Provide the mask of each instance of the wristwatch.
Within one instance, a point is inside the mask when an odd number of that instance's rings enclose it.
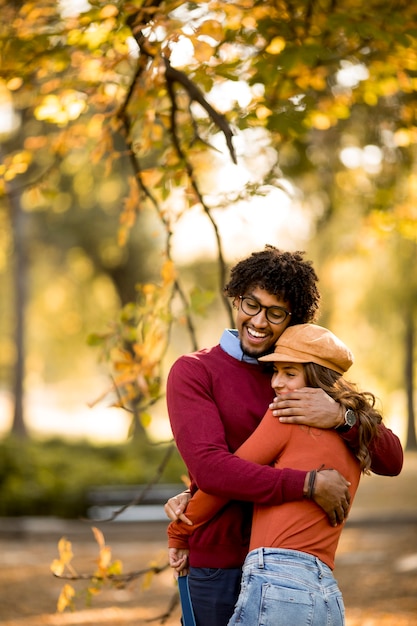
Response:
[[[357,420],[356,415],[354,411],[348,408],[345,412],[344,419],[344,423],[336,427],[335,430],[340,433],[344,433],[347,432],[356,424]]]

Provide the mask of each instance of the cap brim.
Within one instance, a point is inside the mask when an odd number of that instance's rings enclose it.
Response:
[[[259,361],[266,362],[275,362],[273,361],[287,362],[306,363],[310,361],[312,358],[306,359],[299,358],[293,355],[274,352],[263,356],[258,359]]]

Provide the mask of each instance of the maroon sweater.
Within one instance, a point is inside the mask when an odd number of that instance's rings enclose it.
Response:
[[[229,355],[218,345],[179,358],[172,367],[167,380],[167,402],[171,425],[176,443],[194,484],[206,492],[233,499],[210,523],[196,530],[190,539],[190,566],[197,567],[228,568],[241,566],[247,553],[253,501],[259,504],[276,504],[302,499],[306,471],[261,466],[239,458],[232,454],[255,429],[275,395],[270,385],[272,371],[267,365],[245,363]],[[384,429],[383,443],[376,472],[388,474],[399,473],[402,463],[402,450],[398,440],[388,429]],[[349,439],[354,439],[354,433],[349,433]]]

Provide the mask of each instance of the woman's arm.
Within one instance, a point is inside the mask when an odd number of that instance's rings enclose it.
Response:
[[[287,441],[289,430],[273,417],[269,409],[256,430],[238,449],[235,453],[237,457],[263,465],[267,465],[271,463],[279,456]],[[188,504],[186,512],[188,519],[192,521],[192,526],[185,524],[181,521],[171,522],[168,527],[168,544],[169,548],[188,549],[188,538],[197,528],[206,523],[222,508],[228,503],[228,499],[205,493],[199,489],[193,496]]]

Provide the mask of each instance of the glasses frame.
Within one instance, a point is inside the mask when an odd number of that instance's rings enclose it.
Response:
[[[271,324],[278,325],[283,324],[287,317],[291,316],[291,312],[284,308],[279,306],[269,306],[261,305],[257,299],[252,296],[238,296],[241,304],[241,308],[244,313],[249,316],[252,317],[258,314],[261,310],[265,310],[265,314],[266,318]],[[279,321],[275,321],[270,319],[268,314],[271,309],[277,309],[285,314],[284,318]],[[247,312],[244,307],[244,300],[250,300],[254,302],[258,305],[258,310],[255,312]]]

